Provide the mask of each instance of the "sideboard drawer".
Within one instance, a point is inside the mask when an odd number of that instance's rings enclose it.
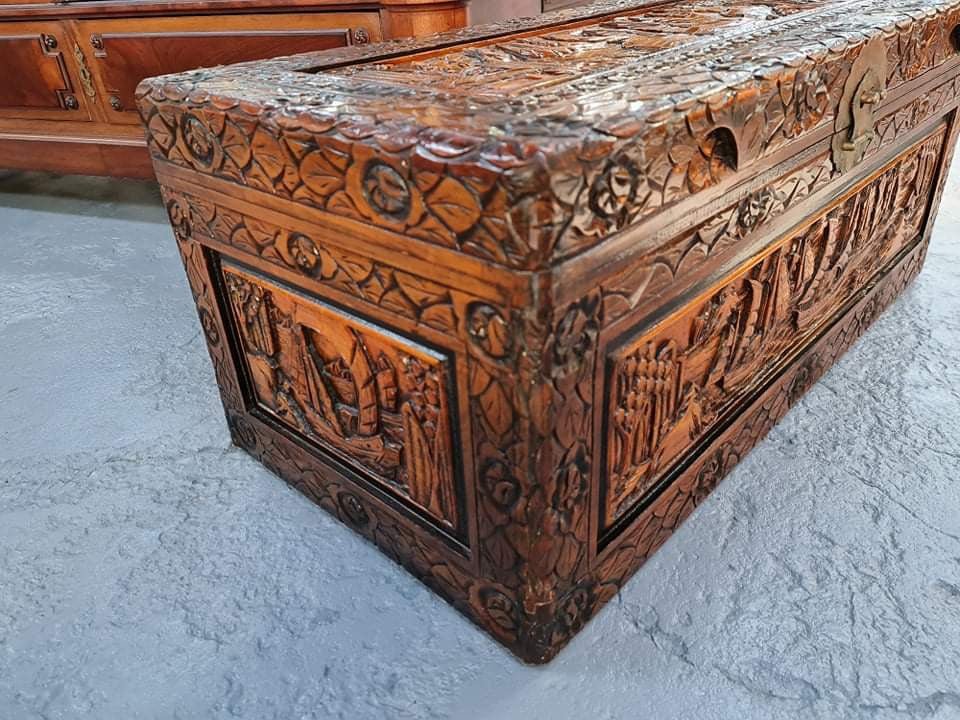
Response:
[[[77,34],[89,55],[101,98],[100,104],[108,121],[134,124],[138,122],[134,101],[135,88],[142,78],[201,67],[206,67],[377,41],[381,40],[380,20],[377,12],[342,12],[338,13],[300,13],[152,18],[145,32],[142,18],[83,20],[76,23]]]
[[[153,176],[134,99],[136,86],[144,79],[188,70],[326,50],[335,63],[359,53],[375,57],[378,51],[353,47],[462,27],[467,23],[466,0],[157,0],[0,0],[0,98],[0,168],[143,177]]]
[[[5,76],[0,85],[0,119],[64,119],[83,120],[89,118],[89,96],[83,91],[84,83],[78,72],[72,41],[65,25],[57,21],[42,22],[21,22],[0,24],[0,64]]]

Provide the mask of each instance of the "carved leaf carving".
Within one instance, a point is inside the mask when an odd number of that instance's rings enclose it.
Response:
[[[167,123],[159,112],[153,114],[148,123],[148,131],[151,137],[165,152],[169,152],[174,146],[176,139],[175,132],[171,126]]]
[[[475,196],[462,184],[452,178],[447,177],[442,180],[436,188],[428,197],[428,205],[432,212],[452,230],[458,233],[464,232],[473,226],[480,217],[482,210]]]
[[[249,139],[247,133],[235,123],[229,120],[225,123],[221,138],[220,143],[226,156],[233,162],[237,170],[246,167],[250,160],[251,156],[251,148]]]
[[[513,415],[509,397],[499,381],[487,372],[480,364],[474,363],[471,368],[470,388],[471,396],[477,398],[483,418],[496,436],[503,436],[511,429]]]
[[[343,190],[337,190],[330,198],[327,204],[327,210],[339,214],[357,219],[363,219],[363,215],[359,211],[347,192]],[[331,187],[333,186],[326,183],[332,183],[332,180],[320,180],[322,187]]]
[[[331,195],[344,187],[344,173],[349,162],[348,156],[328,147],[313,151],[305,156],[300,165],[300,174],[303,181],[312,191],[321,197],[326,197]],[[357,210],[353,209],[353,215]]]
[[[258,165],[270,179],[275,179],[283,175],[290,163],[291,159],[281,143],[276,137],[266,132],[263,128],[258,126],[254,134],[252,143],[253,155]]]

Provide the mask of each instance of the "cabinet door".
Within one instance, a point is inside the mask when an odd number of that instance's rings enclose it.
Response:
[[[89,74],[81,75],[80,50],[67,32],[65,25],[55,22],[20,22],[0,23],[0,69],[4,77],[0,81],[0,119],[54,120],[61,119],[81,120],[89,119],[89,103],[95,91]]]
[[[103,99],[100,104],[110,122],[139,123],[134,102],[135,87],[143,78],[167,73],[345,46],[349,44],[380,41],[381,35],[379,18],[376,12],[345,12],[341,13],[313,13],[207,16],[76,21],[77,34],[89,49],[94,74]]]

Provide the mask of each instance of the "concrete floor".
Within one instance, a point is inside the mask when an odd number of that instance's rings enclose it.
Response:
[[[960,703],[960,183],[952,182],[925,270],[916,283],[631,581],[620,596],[548,668],[523,667],[398,567],[229,444],[211,370],[179,260],[154,186],[144,183],[0,173],[0,719],[350,718],[575,719],[959,718]]]

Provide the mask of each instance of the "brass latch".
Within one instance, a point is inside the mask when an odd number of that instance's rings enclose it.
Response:
[[[87,66],[86,59],[82,50],[79,44],[75,43],[74,48],[74,56],[77,63],[79,77],[85,93],[89,98],[96,98],[96,90],[93,81],[92,75]]]
[[[877,38],[869,42],[851,67],[850,74],[844,89],[844,94],[837,112],[835,123],[836,135],[833,142],[833,161],[838,172],[847,172],[861,162],[869,146],[875,139],[875,128],[876,114],[886,96],[886,80],[887,70],[886,49],[882,39]]]

